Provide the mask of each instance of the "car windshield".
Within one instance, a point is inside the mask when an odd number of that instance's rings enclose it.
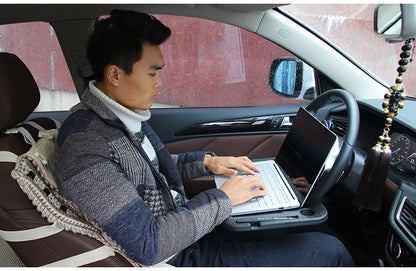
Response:
[[[399,57],[403,43],[388,43],[373,33],[373,15],[376,4],[318,4],[314,5],[306,4],[293,4],[280,7],[282,11],[302,22],[334,44],[358,64],[387,86],[394,84],[397,74]],[[407,65],[407,71],[403,77],[405,87],[407,96],[412,97],[416,97],[416,77],[414,73],[416,69],[413,65]]]

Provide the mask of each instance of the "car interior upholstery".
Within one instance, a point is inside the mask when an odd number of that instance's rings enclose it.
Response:
[[[112,256],[91,263],[92,255],[85,254],[104,246],[99,241],[79,233],[59,230],[51,233],[43,233],[51,224],[41,214],[23,192],[16,181],[11,176],[11,171],[14,169],[17,157],[28,151],[32,144],[39,139],[38,132],[43,129],[47,130],[57,128],[60,124],[49,118],[37,118],[25,121],[36,107],[39,101],[39,90],[30,72],[23,62],[15,55],[7,53],[0,53],[0,76],[2,84],[0,88],[3,95],[0,108],[0,126],[3,133],[0,138],[0,152],[1,156],[0,169],[1,180],[0,187],[0,219],[2,226],[0,234],[21,260],[25,266],[55,266],[58,262],[60,267],[65,263],[65,259],[80,261],[83,259],[82,255],[88,255],[85,266],[132,266],[131,262],[118,253],[111,252]],[[29,234],[30,238],[26,238]]]
[[[78,102],[93,75],[86,53],[89,32],[98,16],[105,16],[113,9],[128,9],[152,14],[173,29],[170,43],[161,48],[165,59],[163,86],[153,104],[148,122],[171,154],[197,151],[209,151],[221,156],[246,156],[253,160],[276,157],[301,106],[309,110],[315,102],[314,115],[341,139],[341,145],[353,125],[358,138],[349,144],[349,153],[321,179],[327,181],[331,177],[331,185],[317,203],[325,213],[306,206],[295,216],[280,210],[261,214],[248,222],[237,222],[239,217],[230,215],[220,226],[235,231],[260,231],[267,229],[326,226],[346,245],[359,267],[376,266],[416,266],[416,90],[414,86],[414,62],[403,77],[407,96],[403,110],[395,117],[390,131],[392,156],[386,178],[381,179],[382,203],[379,211],[358,208],[353,202],[369,152],[385,127],[386,113],[383,105],[396,76],[401,44],[383,41],[373,30],[377,4],[330,4],[326,5],[298,4],[190,4],[94,3],[73,4],[8,4],[0,5],[0,190],[0,267],[134,267],[142,265],[129,259],[118,245],[74,204],[62,197],[54,184],[52,151],[43,149],[36,153],[41,141],[49,146],[70,108]],[[280,81],[273,77],[278,69],[273,62],[303,63],[300,70],[288,75],[288,68],[280,72],[293,83],[293,95],[286,88],[278,89],[272,87]],[[217,187],[213,176],[205,176],[183,184],[189,199],[205,190]],[[341,100],[331,96],[325,104],[317,104],[317,100],[334,90],[348,91],[359,108],[355,118],[350,118],[348,106]],[[416,19],[416,4],[396,4],[413,10]],[[30,193],[31,184],[39,193],[39,198]],[[409,52],[414,59],[416,43],[412,37],[413,50]],[[165,267],[170,265],[161,263],[151,267]],[[371,192],[368,196],[381,195]]]

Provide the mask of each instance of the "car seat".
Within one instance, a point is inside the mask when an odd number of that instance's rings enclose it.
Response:
[[[35,80],[26,66],[16,55],[2,52],[0,56],[0,126],[1,130],[0,141],[0,235],[9,245],[25,266],[89,266],[93,267],[134,266],[130,260],[121,254],[113,250],[104,254],[99,249],[103,247],[103,243],[94,238],[82,234],[64,230],[50,231],[53,226],[47,219],[43,217],[20,187],[16,180],[11,177],[11,172],[15,168],[17,157],[27,152],[39,138],[39,131],[59,128],[59,123],[49,118],[38,118],[27,121],[26,120],[39,103],[40,93]]]

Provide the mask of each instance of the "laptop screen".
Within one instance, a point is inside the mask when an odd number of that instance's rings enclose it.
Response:
[[[337,136],[306,110],[304,108],[300,107],[296,117],[275,160],[291,178],[304,177],[311,185],[317,178],[326,160],[329,155],[334,144],[337,140]]]

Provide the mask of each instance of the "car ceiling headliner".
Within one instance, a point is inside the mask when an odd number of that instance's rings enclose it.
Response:
[[[149,13],[168,14],[173,14],[191,16],[210,17],[208,13],[218,11],[236,13],[242,13],[264,11],[279,5],[276,4],[211,4],[123,4],[0,4],[0,24],[35,21],[53,22],[65,20],[94,19],[98,16],[109,13],[114,8],[135,10]]]

